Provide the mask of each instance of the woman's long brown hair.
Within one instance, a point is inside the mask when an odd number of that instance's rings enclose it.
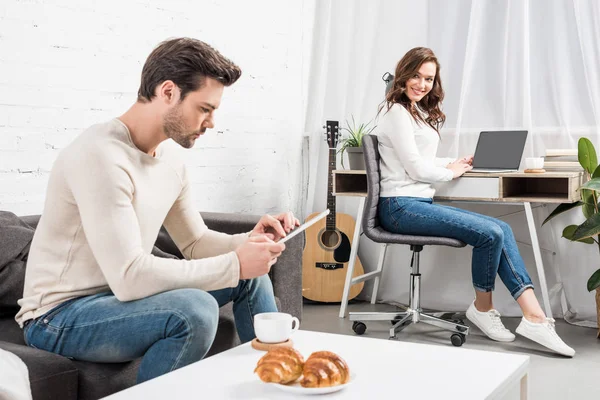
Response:
[[[385,103],[388,111],[395,103],[401,104],[413,117],[417,122],[421,121],[433,128],[438,134],[446,118],[445,114],[441,111],[440,106],[444,97],[444,93],[440,76],[440,66],[436,56],[430,48],[418,47],[408,51],[398,63],[396,67],[395,74],[392,86],[386,96]],[[427,113],[425,120],[418,111],[411,106],[411,101],[406,94],[406,82],[417,74],[422,64],[428,62],[434,62],[436,66],[436,73],[431,91],[417,103],[420,109]],[[385,106],[383,104],[379,111]]]

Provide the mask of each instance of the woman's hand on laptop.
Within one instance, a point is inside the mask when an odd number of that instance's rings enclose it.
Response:
[[[472,165],[474,156],[473,155],[469,155],[467,156],[462,158],[456,161],[462,162],[460,163],[465,163],[469,165]]]
[[[455,179],[461,176],[466,172],[471,170],[473,168],[472,165],[468,164],[464,159],[460,159],[456,161],[447,165],[446,168],[450,169],[453,173],[453,179]]]

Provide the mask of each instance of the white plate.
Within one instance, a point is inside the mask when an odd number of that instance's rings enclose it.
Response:
[[[295,383],[287,385],[276,383],[272,383],[270,384],[285,392],[297,394],[312,395],[323,394],[335,392],[343,389],[350,385],[355,379],[355,374],[351,373],[349,381],[345,384],[327,387],[313,388],[306,388],[301,386],[300,383],[301,377]]]

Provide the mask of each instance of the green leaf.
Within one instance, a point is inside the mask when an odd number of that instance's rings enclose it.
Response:
[[[594,171],[592,175],[592,178],[596,178],[600,177],[600,164]]]
[[[595,192],[592,190],[581,189],[581,196],[584,204],[582,206],[582,212],[586,219],[592,216],[596,211],[596,207],[594,195]]]
[[[596,270],[589,279],[587,283],[587,288],[590,292],[600,287],[600,269]]]
[[[575,240],[573,237],[574,233],[578,227],[577,225],[570,225],[563,229],[562,237],[572,241],[577,241],[582,242],[588,244],[594,244],[595,242],[593,238],[587,238],[579,240]]]
[[[581,188],[583,189],[587,189],[596,191],[600,191],[600,178],[593,178],[585,183]]]
[[[594,215],[595,211],[595,206],[592,204],[587,204],[587,203],[582,206],[582,212],[585,218],[587,219]]]
[[[562,213],[584,204],[581,200],[577,202],[573,203],[565,203],[561,204],[554,209],[551,213],[544,221],[542,224],[543,225],[550,220],[556,216]]]
[[[597,155],[594,147],[592,143],[589,139],[585,138],[580,138],[578,142],[578,160],[581,165],[590,175],[594,173],[598,166]]]
[[[590,238],[596,235],[600,234],[600,214],[594,214],[579,226],[574,233],[571,240],[580,240],[586,238]]]
[[[593,190],[585,189],[580,189],[581,191],[581,195],[582,201],[586,204],[595,205],[594,192]]]
[[[579,225],[569,225],[563,229],[562,236],[563,237],[569,240],[573,240],[572,238],[574,233],[578,226]]]
[[[376,126],[370,127],[372,120],[367,123],[362,123],[357,126],[353,115],[351,115],[352,124],[346,119],[346,127],[341,128],[346,131],[347,131],[350,136],[347,138],[342,140],[343,144],[347,144],[347,147],[362,147],[362,139],[364,135],[369,134],[376,128]]]

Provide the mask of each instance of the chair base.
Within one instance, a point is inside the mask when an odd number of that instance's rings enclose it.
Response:
[[[469,327],[461,321],[453,321],[440,318],[440,316],[450,314],[443,312],[429,314],[425,313],[420,309],[413,309],[409,308],[405,311],[401,312],[352,312],[348,314],[351,321],[356,321],[353,325],[353,330],[358,334],[364,333],[366,326],[360,327],[360,322],[364,325],[363,321],[392,321],[394,324],[389,332],[389,339],[397,339],[397,333],[401,331],[409,325],[421,322],[431,325],[453,332],[451,339],[453,345],[460,346],[464,343],[469,332]]]
[[[414,324],[421,322],[431,325],[453,332],[451,336],[451,341],[454,346],[462,346],[466,340],[466,336],[469,332],[469,327],[465,325],[462,320],[454,320],[442,319],[441,317],[449,314],[452,315],[457,313],[441,312],[429,314],[424,312],[420,305],[421,283],[421,275],[419,272],[419,267],[420,253],[423,249],[423,245],[411,245],[411,249],[413,253],[411,261],[411,269],[409,289],[409,303],[406,311],[392,312],[353,312],[349,313],[349,319],[354,322],[352,328],[355,333],[362,335],[366,330],[366,325],[361,321],[379,320],[390,321],[394,324],[390,331],[390,339],[396,338],[396,334],[410,324]],[[380,259],[379,271],[383,263],[384,254]],[[376,298],[376,293],[374,293],[372,298]]]

